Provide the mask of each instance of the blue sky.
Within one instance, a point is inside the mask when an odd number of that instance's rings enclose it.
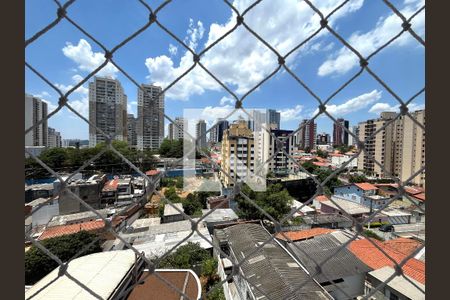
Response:
[[[62,90],[66,90],[78,82],[104,61],[102,49],[65,19],[26,48],[26,60]],[[192,56],[179,43],[156,26],[152,25],[113,55],[115,61],[139,83],[155,83],[165,87],[192,65]],[[239,96],[243,95],[277,67],[277,57],[241,26],[203,56],[201,62]],[[356,56],[344,49],[342,43],[329,33],[322,31],[318,36],[288,57],[286,65],[321,98],[326,98],[359,70]],[[198,53],[235,25],[235,15],[223,1],[174,0],[158,13],[158,20]],[[287,53],[319,27],[319,17],[302,1],[286,0],[282,2],[264,0],[245,16],[246,23],[283,55]],[[330,18],[330,25],[359,51],[366,56],[401,31],[401,21],[382,1],[352,0]],[[77,0],[68,10],[68,16],[110,49],[144,25],[148,19],[148,12],[139,1],[99,0],[95,1]],[[395,42],[372,58],[369,66],[405,101],[425,86],[424,47],[406,32]],[[295,129],[303,118],[312,117],[319,103],[285,71],[281,71],[244,100],[244,108],[273,108],[281,111],[282,129]],[[211,122],[234,103],[231,96],[200,68],[196,68],[166,93],[165,110],[169,117],[183,116],[183,109],[204,109],[204,116]],[[378,116],[382,110],[397,110],[395,99],[365,71],[361,76],[328,103],[328,111],[336,117],[348,119],[351,125]],[[28,38],[52,21],[56,15],[56,6],[52,0],[28,1],[26,3],[26,24],[25,37]],[[49,125],[59,130],[64,138],[88,138],[88,125],[65,109],[49,119]],[[39,96],[50,103],[49,108],[55,108],[58,95],[44,82],[26,68],[26,92]],[[137,87],[111,65],[107,65],[100,73],[120,79],[128,97],[129,111],[136,114]],[[68,97],[72,106],[87,117],[88,113],[87,84]],[[423,0],[400,0],[392,2],[407,18],[425,4]],[[315,4],[324,12],[329,12],[343,1],[337,0],[315,0]],[[412,21],[412,28],[424,39],[424,11]],[[332,132],[332,121],[326,117],[318,117],[318,132]],[[413,110],[423,108],[425,101],[423,93],[409,107]],[[232,3],[242,12],[252,1],[236,0]],[[163,1],[146,1],[153,9]]]

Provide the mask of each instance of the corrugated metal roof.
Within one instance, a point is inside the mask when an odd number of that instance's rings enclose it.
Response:
[[[306,240],[294,242],[295,246],[289,246],[289,247],[312,274],[316,273],[316,265],[312,259],[313,259],[319,264],[331,257],[322,267],[322,272],[328,276],[326,278],[323,274],[319,274],[315,277],[320,283],[345,277],[365,273],[371,270],[370,268],[363,263],[352,253],[346,248],[344,248],[337,253],[334,253],[341,247],[342,243],[331,234],[325,234]]]
[[[229,246],[238,261],[241,261],[246,258],[245,262],[241,265],[241,269],[251,284],[249,286],[257,299],[315,299],[332,299],[326,291],[316,282],[309,279],[307,273],[281,245],[273,240],[257,251],[252,253],[257,247],[270,238],[270,234],[260,225],[254,224],[239,224],[221,230],[226,236],[228,240]],[[306,283],[299,290],[294,293],[305,281]],[[258,285],[258,289],[253,287]]]
[[[131,250],[126,250],[122,251],[113,251],[96,253],[80,257],[71,261],[68,265],[67,272],[73,277],[86,286],[103,299],[108,299],[135,262],[135,253]],[[67,299],[80,300],[99,299],[65,275],[61,276],[57,280],[59,268],[58,267],[25,292],[25,298],[27,299],[36,293],[32,300],[54,300]],[[37,294],[36,294],[40,289],[44,289]]]

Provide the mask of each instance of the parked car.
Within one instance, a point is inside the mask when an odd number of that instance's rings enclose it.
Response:
[[[385,224],[379,227],[380,232],[381,231],[384,232],[393,232],[394,230],[394,229],[393,225],[389,224]]]

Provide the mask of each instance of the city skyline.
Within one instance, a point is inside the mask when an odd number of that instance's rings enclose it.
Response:
[[[51,31],[38,43],[40,47],[28,47],[27,54],[29,63],[48,77],[55,86],[66,92],[103,61],[103,55],[100,48],[73,28],[64,24]],[[145,32],[115,54],[118,64],[140,83],[158,84],[165,87],[186,69],[191,59],[181,45],[158,30],[153,29]],[[295,52],[287,64],[320,98],[325,99],[357,71],[357,62],[344,51],[341,44],[329,34],[320,34],[301,50]],[[401,22],[384,4],[365,1],[356,1],[329,20],[338,27],[339,33],[352,42],[358,50],[367,55],[401,30]],[[403,35],[400,39],[376,55],[370,63],[371,67],[405,102],[424,85],[424,49],[409,35]],[[312,118],[319,103],[286,72],[281,71],[244,100],[244,107],[253,108],[276,107],[281,113],[281,128],[288,130],[296,129],[300,120]],[[276,58],[272,62],[272,53],[239,29],[235,34],[229,36],[230,42],[239,44],[247,39],[248,53],[257,58],[261,66],[258,70],[250,70],[256,75],[250,79],[242,68],[228,60],[242,61],[247,64],[254,63],[251,56],[242,55],[226,46],[211,49],[211,54],[202,57],[202,62],[240,97],[271,71]],[[174,24],[172,30],[198,53],[235,20],[231,11],[213,3],[207,8],[193,9],[186,3],[171,5],[172,14],[162,13],[161,22]],[[382,110],[397,110],[398,104],[392,95],[369,75],[363,74],[328,103],[328,111],[336,118],[342,117],[354,124],[377,116]],[[197,67],[194,73],[181,80],[166,93],[166,114],[172,118],[182,115],[182,110],[188,108],[203,108],[211,117],[218,118],[223,108],[234,107],[234,101],[229,94],[220,89]],[[70,15],[80,22],[95,36],[102,36],[104,45],[112,47],[138,27],[147,17],[139,7],[130,6],[125,9],[119,3],[115,8],[126,12],[124,16],[118,17],[99,3],[80,3],[70,8]],[[64,137],[86,139],[88,125],[64,108],[61,113],[49,118],[49,126],[59,129]],[[285,45],[281,45],[271,37],[275,33],[264,24],[259,23],[275,4],[262,2],[246,19],[251,27],[259,28],[258,32],[284,54],[298,42],[287,35]],[[26,90],[48,102],[49,114],[56,106],[59,98],[53,90],[27,68],[26,72]],[[289,29],[298,22],[306,22],[313,27],[320,21],[301,5],[297,6],[288,1],[286,5],[292,6],[292,13],[297,13],[298,17],[288,19],[283,15],[275,15],[272,20],[276,31],[283,26]],[[51,3],[44,3],[37,9],[32,1],[26,8],[27,19],[26,36],[30,36],[48,20]],[[128,99],[128,112],[137,115],[137,88],[113,66],[109,64],[101,70],[100,75],[110,75],[120,80]],[[69,97],[69,103],[83,115],[87,117],[87,83]],[[397,6],[408,17],[424,1],[398,1]],[[318,126],[327,132],[332,132],[332,121],[322,116],[316,119]],[[414,29],[423,37],[423,11],[415,18]],[[319,3],[321,9],[328,11],[337,6],[339,1],[330,0]],[[424,94],[411,102],[410,109],[415,110],[424,106]],[[211,60],[211,55],[219,56],[225,65],[215,66]],[[143,41],[156,39],[160,41],[153,47],[143,46]],[[47,63],[50,57],[55,64],[62,67],[56,70]],[[78,126],[69,126],[65,121],[69,116]],[[236,1],[237,7],[245,9],[246,1]],[[361,31],[356,33],[354,26],[357,22]],[[395,68],[383,69],[383,65],[393,65]],[[122,18],[128,19],[127,25],[123,27]],[[116,32],[118,36],[112,36],[107,32]],[[132,14],[138,17],[128,18]]]

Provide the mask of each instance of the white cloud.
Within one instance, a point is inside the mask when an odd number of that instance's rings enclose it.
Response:
[[[378,115],[383,112],[399,112],[399,108],[400,106],[399,104],[395,105],[391,105],[387,103],[377,103],[371,107],[369,111],[371,113],[377,114]],[[425,104],[418,104],[411,102],[408,106],[409,111],[413,111],[420,110],[425,108]]]
[[[89,102],[87,97],[83,97],[83,98],[75,100],[71,100],[69,103],[72,108],[78,112],[83,116],[88,119],[89,117]],[[73,113],[71,112],[70,112],[71,114]],[[77,116],[76,116],[77,118],[79,117]]]
[[[44,91],[43,91],[40,93],[35,95],[35,97],[42,98],[50,98],[51,96],[48,92]]]
[[[84,39],[80,39],[77,45],[67,42],[65,47],[62,50],[64,55],[75,62],[78,66],[77,67],[78,70],[87,72],[91,72],[101,65],[105,60],[104,54],[101,52],[93,52],[91,45]],[[109,63],[101,69],[96,75],[103,76],[110,76],[115,78],[118,70],[115,66]]]
[[[365,33],[355,32],[346,41],[351,45],[365,57],[366,57],[383,45],[402,30],[402,21],[395,13],[390,13],[387,17],[383,17],[379,19],[375,27],[371,30]],[[333,74],[341,75],[346,73],[355,67],[359,65],[359,60],[357,56],[345,47],[342,47],[328,58],[318,69],[318,76],[334,75]],[[413,30],[420,36],[424,36],[425,20],[425,12],[424,10],[411,21]],[[424,4],[424,0],[416,1],[405,1],[405,6],[400,12],[407,18],[414,13]],[[418,43],[408,32],[404,33],[391,44],[387,47],[391,48],[407,46],[413,43]]]
[[[372,91],[358,96],[354,98],[350,99],[343,103],[338,105],[333,104],[329,105],[326,105],[326,109],[328,113],[335,117],[341,117],[347,114],[355,112],[364,108],[376,101],[378,101],[381,97],[382,92],[377,90]],[[313,116],[318,113],[318,108],[313,112]]]
[[[82,81],[84,78],[84,77],[78,74],[76,74],[72,76],[72,79],[74,83],[78,83]]]
[[[234,104],[235,102],[235,100],[229,97],[224,96],[224,98],[223,96],[220,100],[220,105],[222,105],[222,106],[226,104],[227,103]]]
[[[198,45],[198,41],[202,39],[204,34],[205,30],[201,21],[197,21],[197,25],[194,25],[194,22],[192,18],[191,19],[190,17],[189,22],[188,30],[186,31],[187,35],[184,40],[185,44],[186,42],[190,48],[194,50],[197,46]]]
[[[267,47],[258,41],[241,25],[232,33],[218,43],[201,57],[201,62],[220,80],[239,94],[243,94],[253,87],[275,69],[278,65],[277,58]],[[304,1],[290,0],[284,0],[282,6],[276,1],[263,1],[245,16],[245,22],[282,54],[287,53],[320,27],[320,18]],[[166,87],[193,64],[192,53],[184,52],[178,64],[165,55],[147,58],[145,62],[149,72],[148,80],[155,84]],[[207,90],[217,91],[223,89],[198,66],[193,70],[166,93],[167,98],[186,100],[193,95],[201,95]],[[236,24],[236,14],[231,11],[231,16],[225,24],[212,23],[205,34],[207,37],[205,48],[221,37]],[[355,0],[346,5],[337,12],[330,21],[332,23],[358,9],[362,6],[364,0]],[[200,23],[193,27],[193,20],[189,26],[187,39],[192,46],[197,46],[202,35]],[[322,0],[315,3],[324,14],[328,13],[341,3],[341,0]],[[238,10],[243,11],[253,2],[249,0],[236,0],[232,3]],[[292,66],[301,51],[296,51],[290,55],[286,63]],[[293,35],[292,31],[298,33]]]
[[[303,110],[303,106],[301,105],[297,105],[293,108],[285,109],[280,110],[280,116],[282,121],[287,121],[298,120],[302,118],[302,116],[301,114]]]
[[[67,85],[55,83],[55,86],[59,89],[64,93],[65,93],[74,87],[74,85]],[[89,91],[89,89],[83,86],[81,86],[75,90],[74,93],[78,93],[84,95],[88,95]]]
[[[169,44],[169,49],[168,49],[170,54],[173,56],[175,56],[177,54],[178,48],[175,46],[171,44]]]

